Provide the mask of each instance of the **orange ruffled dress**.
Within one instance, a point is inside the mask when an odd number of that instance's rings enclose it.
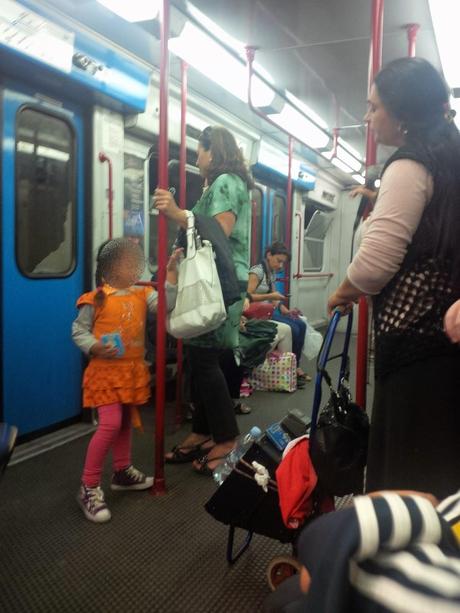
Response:
[[[97,290],[83,294],[77,301],[77,307],[87,304],[93,306],[95,310],[92,334],[99,340],[103,335],[118,332],[123,342],[124,354],[121,358],[107,359],[91,357],[83,378],[83,407],[90,408],[120,402],[124,404],[142,405],[146,403],[150,396],[150,372],[144,359],[145,351],[145,331],[147,312],[147,297],[153,292],[152,288],[132,286],[126,295],[116,295],[117,290],[105,284],[103,290],[106,295],[102,306],[96,306],[94,301]]]

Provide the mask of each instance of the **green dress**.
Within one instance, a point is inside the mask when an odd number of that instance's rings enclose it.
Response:
[[[249,192],[246,184],[239,176],[232,174],[220,174],[205,191],[192,210],[194,213],[211,217],[229,211],[235,214],[236,221],[229,238],[234,263],[238,279],[244,283],[248,281],[249,259],[250,203]],[[213,348],[236,348],[239,344],[239,327],[243,304],[243,296],[242,299],[229,307],[227,319],[218,329],[187,341],[190,345]]]

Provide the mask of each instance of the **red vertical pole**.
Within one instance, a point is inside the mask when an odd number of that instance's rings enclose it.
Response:
[[[288,141],[288,176],[287,180],[286,207],[286,230],[285,234],[286,238],[286,243],[289,249],[291,245],[292,225],[292,169],[293,147],[293,139],[289,134]],[[285,295],[289,293],[290,275],[290,265],[288,261],[286,265],[284,285],[284,291]]]
[[[367,299],[363,297],[359,299],[358,314],[357,359],[356,368],[356,403],[365,410],[366,404],[367,370],[369,318]],[[384,0],[373,0],[372,4],[371,27],[371,39],[369,63],[369,78],[368,85],[370,89],[376,75],[381,68],[382,58],[383,16]],[[368,125],[367,129],[366,152],[366,169],[376,164],[376,160],[377,146]]]
[[[108,218],[109,216],[108,238],[111,239],[113,238],[113,168],[111,159],[103,152],[101,151],[98,157],[101,163],[107,162],[108,166],[108,187],[107,191],[108,195]]]
[[[186,209],[186,155],[187,151],[186,142],[186,123],[188,78],[188,66],[186,62],[182,60],[181,63],[181,134],[179,158],[179,205],[181,209]],[[177,342],[177,362],[176,385],[176,415],[175,419],[176,425],[180,425],[182,421],[182,390],[183,368],[183,343],[180,338]]]
[[[155,479],[152,493],[156,495],[165,494],[164,461],[164,425],[165,391],[166,343],[166,332],[165,327],[166,317],[165,284],[167,257],[167,221],[162,213],[158,217],[158,247],[157,252],[158,274],[158,291],[156,368],[155,443]],[[168,102],[169,68],[168,40],[169,36],[169,0],[163,0],[161,13],[160,60],[159,107],[159,147],[158,178],[159,188],[168,189],[168,159],[169,155],[167,122]]]
[[[408,40],[408,57],[416,57],[416,41],[417,35],[420,25],[415,23],[407,24],[406,28]]]

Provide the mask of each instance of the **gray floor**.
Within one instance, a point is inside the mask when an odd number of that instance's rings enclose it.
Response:
[[[232,567],[228,567],[225,557],[227,527],[217,522],[204,511],[203,505],[216,489],[213,481],[193,473],[189,465],[166,467],[167,494],[156,498],[148,492],[117,493],[105,488],[107,501],[114,518],[105,525],[93,525],[84,518],[75,501],[83,459],[90,434],[10,467],[0,485],[0,539],[1,545],[0,610],[7,612],[123,612],[127,611],[165,613],[251,613],[259,611],[268,591],[265,574],[271,557],[290,551],[290,547],[256,534],[247,553]],[[313,382],[306,389],[290,394],[255,393],[248,401],[254,410],[250,415],[238,417],[241,431],[247,431],[253,425],[265,426],[281,418],[293,407],[310,413],[313,396]],[[145,416],[146,430],[144,435],[134,434],[135,463],[147,472],[153,465],[153,417],[151,413]],[[181,440],[189,426],[185,426],[167,437],[167,447]],[[108,466],[103,482],[108,484],[110,475]],[[168,421],[172,423],[173,407],[168,410]]]

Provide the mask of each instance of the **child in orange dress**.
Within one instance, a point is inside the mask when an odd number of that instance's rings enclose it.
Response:
[[[89,444],[77,500],[88,520],[98,523],[107,522],[111,517],[100,485],[103,465],[108,452],[112,450],[114,471],[111,483],[111,490],[145,490],[153,486],[153,477],[148,477],[131,464],[131,436],[132,414],[137,412],[137,406],[147,402],[150,395],[150,376],[148,366],[144,359],[145,349],[145,330],[147,313],[155,313],[157,308],[157,293],[151,288],[135,286],[143,271],[145,265],[144,254],[139,246],[125,237],[106,241],[98,251],[96,277],[98,288],[81,296],[77,302],[79,313],[72,327],[72,336],[75,344],[91,358],[83,377],[83,407],[98,408],[98,427]],[[177,260],[182,250],[176,250],[169,260],[167,270],[166,295],[168,310],[174,307],[177,278]]]

